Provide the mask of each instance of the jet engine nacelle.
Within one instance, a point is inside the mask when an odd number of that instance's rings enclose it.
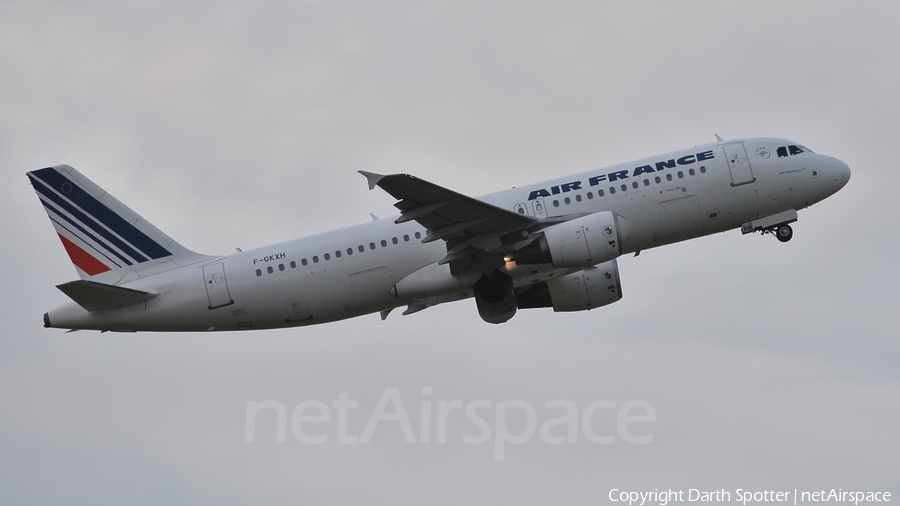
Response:
[[[514,252],[517,265],[530,264],[551,264],[555,267],[564,268],[578,267],[583,268],[609,261],[621,255],[624,243],[629,239],[629,228],[626,220],[621,216],[610,211],[605,211],[592,214],[554,225],[542,230],[541,235],[530,244]]]
[[[610,304],[623,298],[616,259],[608,262],[564,276],[536,284],[528,290],[520,293],[516,296],[518,309],[552,307],[555,312],[564,312],[588,310]]]
[[[517,308],[517,300],[514,291],[512,278],[508,275],[496,270],[489,274],[483,275],[474,286],[474,296],[479,314],[485,322],[497,324],[506,322],[516,314]]]

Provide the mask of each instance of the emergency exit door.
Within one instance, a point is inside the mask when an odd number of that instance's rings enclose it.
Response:
[[[542,219],[547,218],[548,214],[543,198],[536,198],[532,203],[533,211],[533,215],[535,218]]]

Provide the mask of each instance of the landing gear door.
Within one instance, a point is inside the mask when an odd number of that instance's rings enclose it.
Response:
[[[204,266],[203,271],[206,289],[208,297],[210,310],[229,305],[234,303],[230,296],[225,276],[223,262],[210,265]]]
[[[733,180],[732,187],[755,182],[755,177],[753,176],[748,156],[747,155],[743,143],[736,143],[722,146]]]

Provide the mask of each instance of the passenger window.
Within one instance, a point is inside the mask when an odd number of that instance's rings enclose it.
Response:
[[[278,269],[279,267],[279,271],[284,271],[285,267],[284,264],[279,264]]]
[[[313,263],[318,263],[319,261],[319,260],[318,256],[314,256],[312,257]]]
[[[363,245],[359,245],[358,248],[358,250],[360,253],[364,252],[365,249]]]
[[[627,185],[623,184],[620,187],[623,192],[627,190]]]
[[[376,247],[375,243],[374,242],[370,242],[369,245],[370,250],[374,250]]]
[[[342,257],[341,256],[341,251],[339,250],[338,249],[335,253],[335,257],[338,258]]]
[[[274,271],[273,267],[270,266],[266,269],[269,274],[272,274]]]
[[[257,276],[261,276],[262,275],[262,271],[260,269],[256,269],[256,274]]]
[[[415,232],[414,236],[416,239],[420,239],[421,237],[421,236],[420,232]]]
[[[790,153],[791,155],[795,155],[799,154],[803,152],[803,150],[797,146],[793,145],[789,146]]]
[[[591,192],[587,192],[587,198],[589,199],[593,199],[593,193]]]
[[[403,238],[405,242],[408,242],[410,239],[409,235],[404,235]]]
[[[577,202],[581,202],[582,200],[582,198],[580,194],[578,196],[577,194],[575,198]]]
[[[327,261],[330,260],[330,255],[331,254],[327,253],[322,256],[325,258],[323,259]]]
[[[520,214],[524,215],[525,213],[524,208],[519,207],[517,210],[518,214]]]
[[[787,148],[784,146],[777,148],[777,155],[779,158],[788,156],[787,152]]]
[[[659,184],[660,182],[661,184],[661,178],[658,176],[656,176],[655,179],[655,183]]]
[[[352,255],[353,253],[353,249],[351,248],[347,248],[347,250],[346,250],[348,255]]]
[[[558,200],[554,200],[553,202],[553,206],[555,207],[559,207],[559,202]]]
[[[638,189],[639,185],[638,182],[634,181],[636,182],[632,182],[632,186],[634,189]]]
[[[392,239],[392,243],[396,245],[399,242],[397,237],[393,237]]]
[[[304,266],[308,265],[307,259],[305,258],[304,258],[301,260],[301,264]]]
[[[706,173],[706,168],[705,166],[701,166],[700,168],[700,172],[702,173]]]
[[[673,179],[673,178],[671,174],[667,174],[666,176],[666,180],[668,181],[672,181]]]
[[[609,188],[609,192],[612,196],[612,194],[615,194],[616,190],[615,191],[615,187],[611,187]]]
[[[381,240],[381,245],[382,247],[386,247],[387,245],[387,241],[385,240]]]
[[[682,171],[678,171],[677,174],[678,178],[680,179],[684,177],[684,173]]]
[[[296,268],[296,263],[295,261],[291,261],[290,263],[290,267],[292,268]]]
[[[644,179],[643,182],[644,182],[644,186],[649,186],[650,184],[650,180],[648,179]]]
[[[688,172],[689,174],[689,175],[693,176],[695,175],[695,171],[692,167],[691,170],[690,168]]]
[[[603,197],[605,195],[604,190],[600,189],[598,191],[598,197]]]
[[[571,203],[571,199],[568,197],[567,196],[564,200],[566,205],[572,204]]]

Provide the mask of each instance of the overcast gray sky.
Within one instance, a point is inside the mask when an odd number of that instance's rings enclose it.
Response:
[[[899,179],[893,154],[900,128],[899,4],[891,2],[375,2],[4,2],[0,4],[0,205],[5,246],[0,264],[0,502],[7,504],[316,504],[605,503],[609,489],[886,490],[900,495],[900,388],[896,264]],[[376,315],[311,328],[231,334],[70,334],[41,328],[41,314],[67,300],[54,286],[77,277],[24,173],[61,162],[72,165],[181,243],[200,252],[221,254],[302,236],[393,214],[391,197],[368,189],[356,170],[409,173],[473,196],[712,141],[714,136],[783,136],[848,162],[854,175],[842,192],[800,214],[792,243],[732,232],[657,249],[619,260],[625,298],[612,306],[576,315],[529,309],[500,327],[482,323],[471,299],[381,321]],[[386,387],[397,387],[417,435],[422,401],[523,400],[536,407],[539,424],[560,414],[543,408],[546,401],[569,400],[582,409],[594,401],[648,401],[656,410],[657,422],[633,426],[654,441],[642,446],[626,442],[546,444],[536,436],[494,460],[494,443],[466,444],[479,430],[463,416],[449,419],[447,443],[406,443],[396,422],[382,422],[368,444],[340,444],[334,423],[320,425],[325,444],[277,443],[274,411],[259,415],[255,444],[244,441],[246,401],[277,400],[291,410],[306,399],[332,404],[343,391],[359,403],[347,430],[359,436]],[[596,432],[617,434],[613,411],[599,411]],[[511,432],[523,430],[525,415],[510,411]]]

